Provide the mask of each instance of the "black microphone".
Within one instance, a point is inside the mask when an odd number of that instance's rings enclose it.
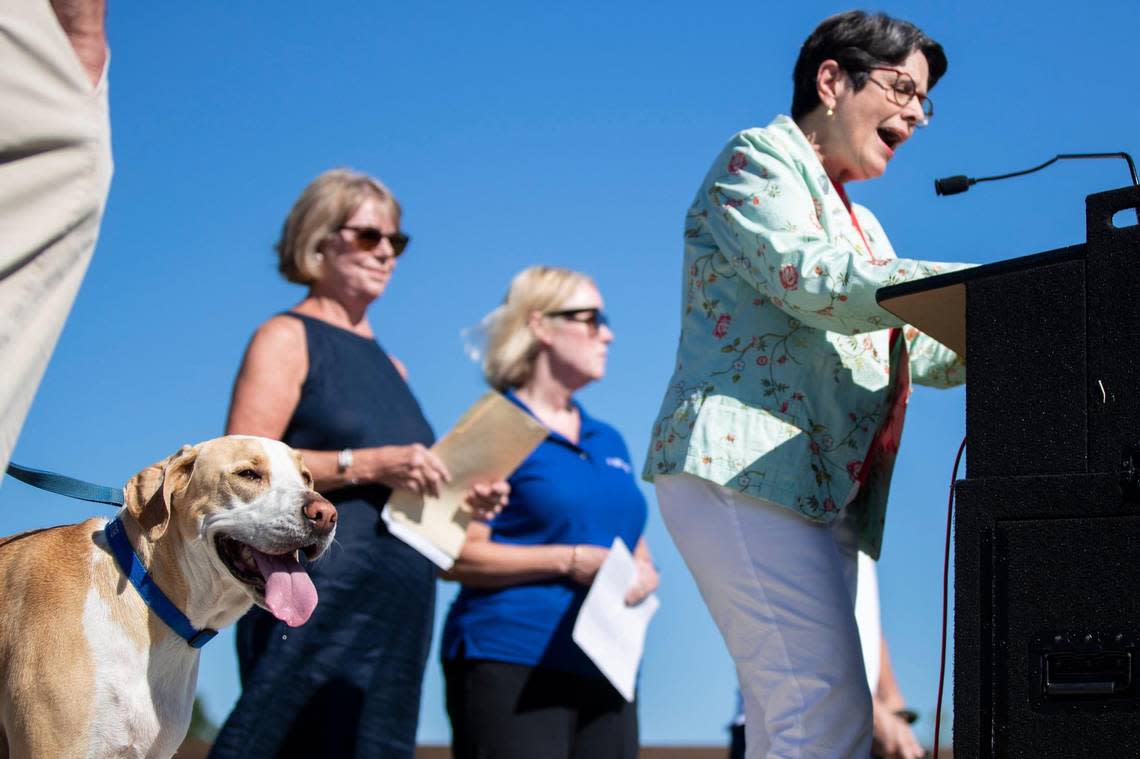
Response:
[[[967,190],[977,181],[963,175],[957,175],[935,180],[935,190],[937,195],[942,196],[957,194]]]
[[[1035,167],[1026,170],[988,177],[972,178],[961,175],[947,177],[935,180],[935,193],[940,196],[957,194],[966,191],[971,186],[977,183],[1000,180],[1024,175],[1038,171],[1045,168],[1059,160],[1071,159],[1102,158],[1121,158],[1127,161],[1133,185],[1138,185],[1136,170],[1131,156],[1123,151],[1114,153],[1089,153],[1059,154],[1053,158]]]

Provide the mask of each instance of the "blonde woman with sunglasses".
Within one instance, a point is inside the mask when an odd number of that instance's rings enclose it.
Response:
[[[636,703],[626,702],[570,638],[575,616],[616,536],[632,550],[639,571],[635,585],[627,591],[626,603],[638,604],[655,589],[659,581],[643,534],[647,511],[622,437],[611,426],[591,416],[574,397],[577,391],[603,377],[613,337],[599,290],[586,275],[560,268],[535,266],[515,276],[504,303],[486,319],[488,343],[483,367],[486,381],[549,428],[549,435],[510,477],[510,504],[494,521],[471,523],[465,545],[448,577],[464,584],[447,617],[441,646],[454,759],[588,759],[636,759],[639,744]]]
[[[341,168],[321,174],[302,193],[285,221],[277,248],[280,273],[308,291],[295,307],[268,320],[257,330],[247,350],[234,387],[226,432],[278,438],[300,450],[318,489],[336,505],[339,515],[336,544],[309,570],[320,599],[307,624],[293,630],[261,608],[251,612],[236,626],[243,693],[214,744],[213,757],[286,757],[413,756],[422,676],[430,643],[435,591],[434,565],[389,533],[379,514],[393,488],[434,494],[450,474],[430,449],[434,435],[408,385],[404,366],[381,348],[366,311],[387,289],[410,239],[400,230],[401,210],[393,194],[375,178]],[[467,498],[477,513],[490,517],[505,503],[506,482],[476,485]]]

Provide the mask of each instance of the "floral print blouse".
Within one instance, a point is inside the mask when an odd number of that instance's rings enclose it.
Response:
[[[874,434],[886,420],[904,355],[911,381],[945,388],[965,381],[965,364],[955,353],[876,305],[877,288],[966,267],[897,258],[880,224],[868,210],[856,205],[849,211],[804,135],[790,118],[780,115],[768,127],[748,129],[735,135],[714,162],[688,212],[685,225],[682,325],[675,369],[653,429],[643,477],[687,473],[794,510],[814,521],[831,522],[848,503],[858,518],[861,549],[878,558],[893,457],[876,459],[876,473],[861,472]],[[901,327],[904,340],[890,341],[892,327]]]

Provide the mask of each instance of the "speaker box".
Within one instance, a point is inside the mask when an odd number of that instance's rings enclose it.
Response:
[[[954,754],[979,759],[1014,757],[1140,757],[1140,434],[1140,227],[1115,228],[1113,214],[1140,206],[1140,188],[1131,187],[1087,197],[1087,243],[983,267],[968,273],[966,288],[968,478],[956,484],[955,587]]]
[[[1140,593],[1140,510],[1123,500],[1116,478],[1104,475],[1062,475],[959,482],[956,543],[955,677],[955,754],[970,757],[1099,757],[1140,757]]]

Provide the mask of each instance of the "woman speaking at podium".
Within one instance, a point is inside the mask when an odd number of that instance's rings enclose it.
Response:
[[[779,115],[767,126],[739,131],[716,157],[685,219],[681,334],[677,358],[652,435],[644,476],[655,482],[662,516],[695,579],[735,661],[746,706],[748,757],[867,757],[872,742],[872,710],[853,611],[858,549],[879,556],[888,487],[911,381],[945,387],[965,381],[965,366],[952,352],[880,308],[874,297],[879,287],[963,267],[898,258],[874,215],[847,200],[846,183],[880,177],[897,150],[934,116],[929,91],[948,68],[942,47],[912,24],[887,16],[854,11],[826,18],[805,42],[795,66],[791,117]]]

